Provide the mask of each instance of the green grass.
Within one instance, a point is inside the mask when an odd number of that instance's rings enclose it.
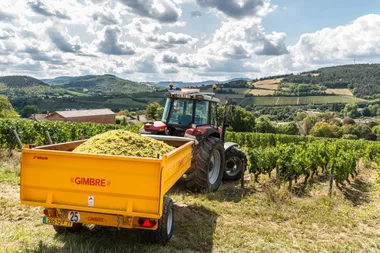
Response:
[[[182,189],[183,184],[178,184],[168,195],[175,200],[175,230],[173,238],[165,247],[146,244],[143,239],[141,231],[127,230],[118,231],[114,228],[94,227],[86,227],[77,234],[56,235],[52,227],[41,224],[42,208],[19,205],[19,186],[9,181],[0,181],[0,224],[1,228],[0,237],[0,252],[147,252],[380,252],[379,210],[378,205],[380,198],[379,193],[380,188],[376,183],[376,171],[372,169],[361,169],[357,178],[351,181],[352,185],[346,185],[343,191],[336,190],[332,197],[328,197],[328,177],[320,176],[312,180],[305,188],[301,183],[296,185],[293,192],[288,192],[285,186],[279,189],[265,177],[261,178],[259,183],[253,184],[251,181],[246,189],[241,189],[235,182],[224,183],[218,192],[205,194],[192,194]]]
[[[294,105],[301,104],[299,105],[316,104],[342,103],[351,103],[363,101],[363,100],[358,98],[347,96],[304,96],[302,97],[247,97],[240,103],[244,106],[249,105]]]
[[[17,184],[19,183],[20,171],[20,153],[16,152],[17,151],[12,151],[12,155],[10,155],[8,150],[1,150],[0,148],[0,184],[6,183],[13,184]]]

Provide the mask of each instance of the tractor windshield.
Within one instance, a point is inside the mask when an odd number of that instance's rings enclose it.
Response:
[[[193,122],[193,113],[194,101],[192,100],[178,99],[172,100],[174,99],[168,99],[166,102],[170,104],[165,107],[169,108],[168,117],[166,117],[166,123],[169,124],[184,126],[187,126]]]
[[[193,123],[197,125],[205,125],[209,123],[209,102],[207,101],[192,100],[182,99],[174,99],[168,98],[165,107],[162,119],[163,122],[170,125],[177,125],[185,127]]]

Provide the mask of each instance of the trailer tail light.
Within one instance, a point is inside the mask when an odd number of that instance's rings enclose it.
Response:
[[[137,221],[139,221],[139,225],[143,227],[147,227],[151,228],[155,226],[157,223],[157,221],[153,219],[143,218],[141,218]]]
[[[56,209],[44,209],[43,212],[45,216],[50,217],[57,217],[57,213]]]

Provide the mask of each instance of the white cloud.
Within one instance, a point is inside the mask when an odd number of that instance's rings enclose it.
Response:
[[[170,23],[177,22],[183,11],[171,0],[119,0],[126,5],[129,10],[138,15],[156,20],[163,23]]]
[[[275,7],[270,7],[270,0],[195,0],[201,7],[209,7],[219,11],[229,17],[236,19],[251,18],[257,16],[266,16],[269,12],[273,11]]]
[[[104,33],[103,37],[98,43],[98,47],[99,51],[105,54],[114,55],[131,55],[136,53],[136,46],[134,43],[130,42],[121,42],[120,39],[122,31],[121,30],[118,26],[109,26],[104,29]]]
[[[78,52],[80,51],[82,47],[81,42],[79,36],[71,37],[71,36],[67,34],[67,29],[62,29],[62,27],[52,26],[47,29],[47,32],[51,40],[55,45],[57,48],[63,52],[72,53]]]
[[[48,4],[48,2],[47,1],[39,0],[30,0],[27,2],[30,8],[36,13],[44,16],[51,17],[56,17],[60,19],[71,19],[70,17],[65,10],[59,10],[53,7],[55,6]]]

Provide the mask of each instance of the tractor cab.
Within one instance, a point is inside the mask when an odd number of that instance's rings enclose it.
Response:
[[[226,180],[237,180],[243,175],[246,167],[247,161],[246,155],[238,148],[238,144],[230,142],[224,142],[224,136],[228,125],[227,120],[227,101],[225,105],[223,116],[223,120],[222,129],[218,128],[217,119],[217,109],[220,101],[215,96],[216,85],[213,85],[213,92],[202,92],[198,89],[191,89],[173,90],[173,85],[171,82],[170,89],[166,94],[166,103],[161,121],[148,122],[140,129],[140,133],[152,137],[163,140],[194,139],[196,140],[193,150],[192,167],[188,170],[186,179],[187,185],[190,189],[215,191],[220,186],[222,178]],[[153,136],[155,135],[167,135],[165,136]]]
[[[202,129],[214,128],[217,132],[217,108],[219,101],[219,99],[215,97],[215,93],[210,93],[202,92],[198,89],[183,89],[180,91],[169,90],[166,94],[166,103],[161,121],[151,122],[144,124],[144,131],[153,134],[164,134],[174,136],[184,136],[188,134],[192,135],[195,130],[202,133]]]

